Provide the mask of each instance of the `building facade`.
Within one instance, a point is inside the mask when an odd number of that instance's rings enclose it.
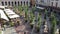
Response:
[[[48,6],[60,7],[60,0],[40,0],[40,4]]]
[[[60,7],[60,0],[0,0],[0,5],[7,6],[5,5],[12,6],[16,6],[23,5],[21,6],[27,5],[28,5],[28,6],[37,4],[49,6]]]
[[[60,7],[60,0],[50,0],[50,6],[59,7]]]
[[[22,6],[26,5],[30,6],[30,0],[0,0],[0,5],[7,6],[17,6],[22,5]]]
[[[36,0],[37,4],[49,6],[47,5],[50,5],[50,0],[37,0],[37,2]]]
[[[60,0],[38,0],[35,2],[41,5],[49,6],[60,7]]]

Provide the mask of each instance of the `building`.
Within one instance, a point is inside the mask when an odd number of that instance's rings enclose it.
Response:
[[[5,5],[10,6],[17,6],[22,5],[22,6],[26,5],[30,6],[30,0],[0,0],[0,5],[7,6]]]
[[[37,0],[36,3],[42,5],[48,6],[50,4],[50,0]]]
[[[38,4],[48,6],[60,7],[60,0],[0,0],[0,5],[7,6],[5,5],[12,6],[17,6],[22,5],[22,6],[26,5],[30,6],[31,5],[35,6],[35,4]]]
[[[37,0],[36,3],[42,5],[49,6],[60,7],[60,0]]]
[[[35,6],[36,2],[36,0],[30,0],[30,6]]]
[[[50,0],[50,6],[59,7],[60,7],[60,0]]]

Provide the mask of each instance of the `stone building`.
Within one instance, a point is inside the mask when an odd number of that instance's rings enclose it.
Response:
[[[60,7],[60,0],[50,0],[50,6],[59,7]]]
[[[37,0],[38,2],[37,3],[41,5],[49,6],[60,7],[60,0]]]
[[[26,5],[30,6],[30,0],[0,0],[0,5],[7,6],[5,5],[12,6],[17,6],[22,5],[22,6]]]
[[[28,6],[37,4],[49,6],[60,7],[60,0],[0,0],[0,5],[4,5],[5,7],[5,5],[12,6],[19,6],[20,5],[25,6],[23,5],[28,5]]]

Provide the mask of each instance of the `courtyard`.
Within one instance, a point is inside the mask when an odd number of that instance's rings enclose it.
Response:
[[[33,7],[25,6],[21,7],[23,6],[17,6],[19,7],[15,6],[15,7],[12,7],[11,11],[10,8],[2,10],[1,8],[2,12],[0,10],[1,14],[3,11],[5,15],[8,19],[8,22],[6,19],[2,19],[1,16],[3,16],[2,14],[0,17],[0,23],[1,21],[0,25],[0,29],[2,34],[54,34],[58,33],[59,34],[60,32],[59,31],[60,27],[59,29],[60,25],[60,17],[59,16],[57,17],[58,14],[53,11],[52,11],[49,9],[48,9],[41,7]]]

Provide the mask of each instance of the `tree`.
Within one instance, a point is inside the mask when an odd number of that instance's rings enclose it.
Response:
[[[53,12],[51,13],[51,17],[52,21],[51,19],[52,28],[52,32],[50,33],[55,34],[57,22],[56,18]]]

